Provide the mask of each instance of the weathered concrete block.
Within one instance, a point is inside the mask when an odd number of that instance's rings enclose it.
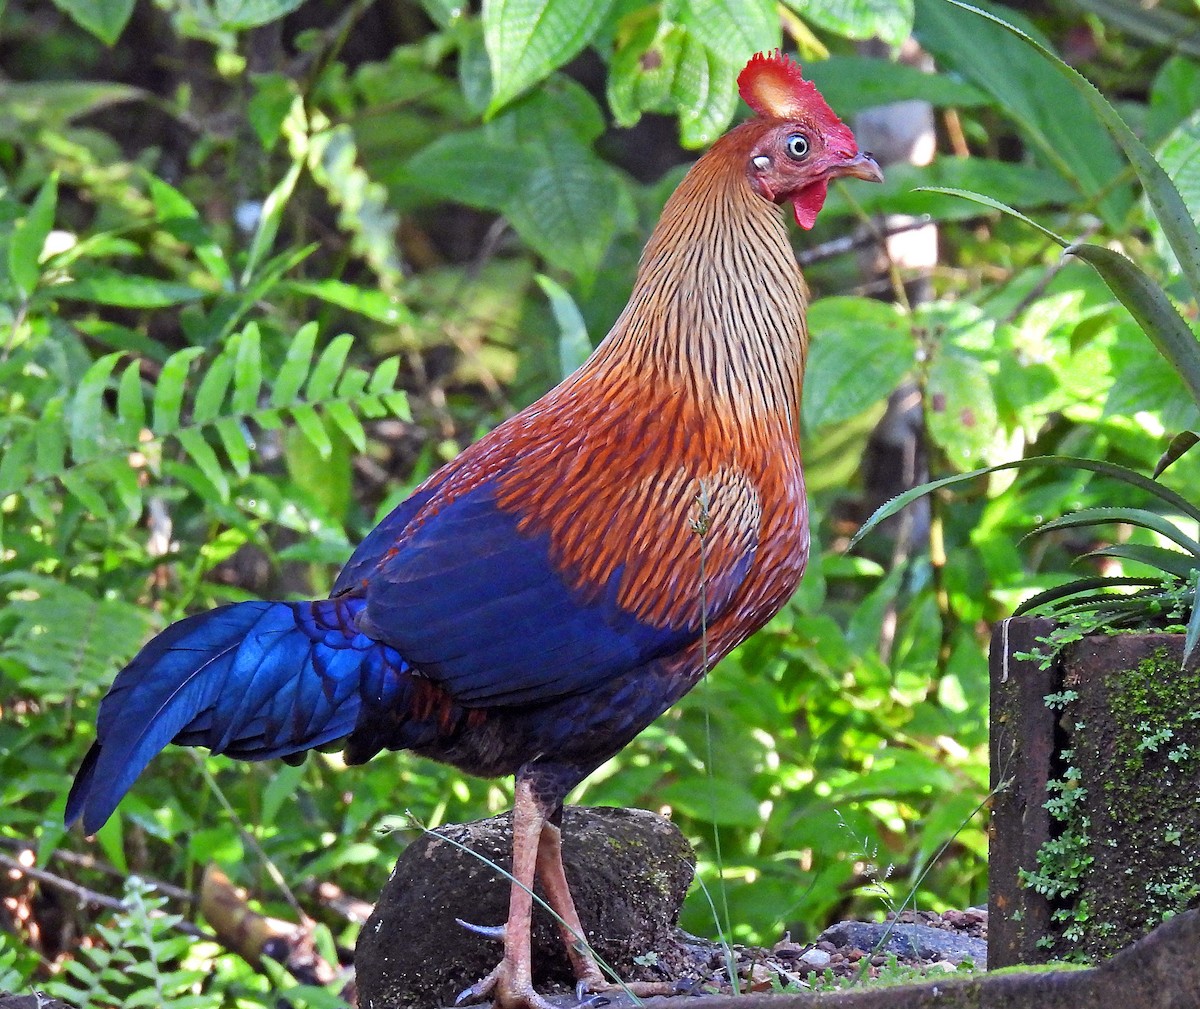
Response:
[[[1200,903],[1200,671],[1182,667],[1183,635],[1148,633],[1089,636],[1068,646],[1049,668],[1023,657],[1049,629],[1049,622],[1015,619],[998,626],[992,641],[992,779],[998,791],[993,806],[990,859],[990,964],[1034,963],[1075,953],[1101,958],[1129,945],[1170,916]]]

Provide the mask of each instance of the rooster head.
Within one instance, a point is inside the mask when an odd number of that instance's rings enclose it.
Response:
[[[770,54],[756,53],[738,77],[739,92],[763,126],[750,152],[747,169],[751,186],[763,197],[777,204],[791,201],[798,226],[810,230],[825,201],[829,180],[846,176],[882,183],[883,174],[871,154],[859,151],[853,133],[835,114],[812,82],[804,80],[799,64],[778,50]]]

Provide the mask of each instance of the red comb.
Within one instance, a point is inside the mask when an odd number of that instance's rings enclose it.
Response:
[[[752,110],[762,117],[785,119],[809,118],[828,126],[841,125],[841,121],[828,105],[814,84],[803,79],[800,65],[777,49],[769,54],[759,53],[753,56],[738,77],[739,93]]]

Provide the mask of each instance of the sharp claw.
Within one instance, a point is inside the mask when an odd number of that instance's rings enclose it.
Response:
[[[490,939],[501,941],[505,940],[506,930],[506,924],[491,926],[480,925],[468,922],[460,918],[454,918],[457,924],[466,929],[480,935]]]
[[[476,997],[475,992],[475,986],[473,985],[468,987],[458,994],[454,1000],[454,1006],[461,1006]]]

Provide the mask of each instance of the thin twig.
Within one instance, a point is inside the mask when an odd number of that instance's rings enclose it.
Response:
[[[115,867],[91,855],[80,853],[66,849],[57,849],[50,853],[50,857],[74,866],[123,880],[127,875]],[[139,877],[152,886],[159,892],[170,898],[191,903],[195,901],[195,894],[191,891],[160,880],[150,878],[139,872]],[[0,845],[14,851],[31,851],[33,847],[30,842],[17,839],[0,837]]]
[[[831,240],[808,249],[800,250],[796,255],[797,262],[803,267],[853,251],[871,246],[891,236],[926,227],[934,221],[929,215],[922,215],[912,220],[885,228],[875,227],[867,232]]]
[[[90,904],[116,911],[126,910],[124,903],[119,899],[95,891],[43,869],[23,865],[17,860],[0,853],[0,866],[21,876],[25,876],[49,887],[72,896],[81,904]],[[216,936],[185,920],[180,920],[171,926],[177,930],[196,938],[221,944]],[[156,911],[154,916],[161,916],[164,912]]]

